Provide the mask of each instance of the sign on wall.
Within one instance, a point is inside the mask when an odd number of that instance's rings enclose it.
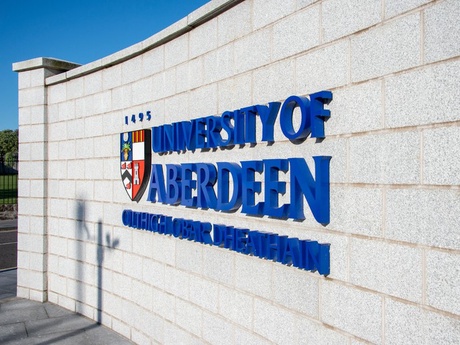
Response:
[[[330,111],[324,108],[332,99],[331,91],[323,91],[306,96],[291,96],[282,103],[272,102],[265,105],[256,105],[225,112],[220,116],[211,116],[167,124],[147,129],[120,134],[120,160],[122,181],[130,199],[138,202],[148,186],[148,201],[158,203],[225,212],[240,212],[250,215],[299,220],[305,219],[304,202],[308,205],[315,220],[323,225],[330,222],[330,199],[329,178],[330,156],[314,156],[314,177],[304,158],[272,159],[217,163],[191,162],[179,164],[151,164],[152,151],[157,154],[192,151],[199,149],[230,148],[236,145],[256,144],[258,131],[262,134],[261,141],[274,142],[274,128],[277,117],[284,136],[292,142],[298,142],[307,138],[325,138],[324,124],[330,116]],[[122,215],[123,225],[226,248],[242,253],[280,262],[325,275],[329,274],[329,245],[275,234],[181,219],[175,219],[166,216],[125,210]],[[279,178],[281,172],[289,177],[289,202],[281,205],[280,196],[286,193],[287,183]],[[301,114],[298,122],[295,118],[296,114]]]

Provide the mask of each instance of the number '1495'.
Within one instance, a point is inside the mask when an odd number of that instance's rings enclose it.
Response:
[[[135,123],[138,121],[143,122],[144,120],[149,121],[151,120],[151,111],[147,111],[145,114],[145,116],[142,112],[137,115],[134,114],[130,116],[125,116],[125,124],[127,125],[130,123],[128,122]]]

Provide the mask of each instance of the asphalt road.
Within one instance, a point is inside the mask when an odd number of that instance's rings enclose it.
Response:
[[[0,270],[12,268],[17,268],[17,228],[16,230],[17,224],[16,220],[12,221],[0,221]]]

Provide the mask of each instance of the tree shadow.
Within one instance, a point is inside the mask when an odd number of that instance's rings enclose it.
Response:
[[[85,296],[83,288],[84,276],[84,263],[83,259],[85,255],[85,241],[93,241],[90,231],[86,222],[86,206],[84,201],[78,201],[76,208],[76,242],[77,270],[76,268],[77,276],[77,301],[81,303],[85,302]],[[101,324],[102,320],[103,302],[103,265],[106,251],[118,247],[119,243],[119,239],[112,239],[109,231],[105,235],[105,241],[104,243],[103,227],[102,220],[99,218],[97,226],[96,250],[97,266],[97,323]]]
[[[85,220],[86,218],[86,206],[84,201],[78,201],[76,207],[76,217],[75,250],[77,262],[76,267],[77,278],[76,295],[77,302],[83,303],[85,299],[82,283],[84,279],[84,267],[83,263],[84,253],[84,245],[83,241],[91,239],[91,235]]]
[[[119,239],[111,239],[111,236],[109,232],[107,232],[105,238],[106,242],[104,246],[103,237],[102,221],[99,219],[98,223],[97,240],[97,255],[98,269],[97,276],[98,280],[97,285],[98,296],[97,301],[97,323],[101,324],[102,319],[103,301],[103,293],[102,295],[103,287],[103,268],[104,256],[105,250],[110,250],[116,248],[119,244]]]

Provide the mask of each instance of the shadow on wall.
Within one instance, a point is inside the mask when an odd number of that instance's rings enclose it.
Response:
[[[89,265],[83,260],[86,256],[86,250],[91,247],[86,245],[96,240],[97,276],[97,322],[100,324],[102,320],[103,302],[103,266],[105,251],[116,248],[119,244],[119,240],[111,238],[110,232],[105,233],[105,244],[104,241],[102,220],[99,218],[97,225],[97,237],[93,238],[91,234],[90,230],[86,221],[86,206],[84,201],[78,201],[76,205],[76,232],[75,237],[76,249],[75,253],[77,258],[76,265],[77,280],[76,284],[77,312],[81,313],[86,301],[84,282],[85,269],[85,265]],[[81,303],[80,309],[78,303]]]

